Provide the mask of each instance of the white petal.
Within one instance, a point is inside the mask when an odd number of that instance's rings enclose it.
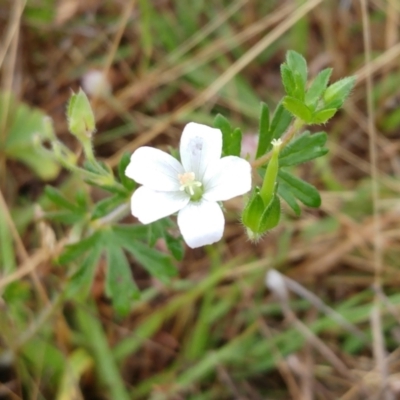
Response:
[[[192,122],[185,126],[181,137],[180,148],[181,161],[186,172],[194,172],[195,174],[196,180],[202,181],[205,172],[208,166],[216,162],[220,159],[222,150],[222,134],[220,130]]]
[[[182,165],[174,158],[170,155],[158,149],[147,147],[140,147],[135,151],[131,157],[130,163],[125,170],[125,175],[141,184],[158,191],[175,191],[179,190],[180,184],[179,185],[178,174],[184,173]]]
[[[135,191],[131,199],[131,209],[132,215],[138,218],[141,223],[148,224],[155,221],[170,215],[180,210],[188,204],[190,200],[189,196],[184,192],[180,191],[174,192],[159,192],[143,186]]]
[[[204,178],[203,182],[205,193],[202,197],[210,201],[223,201],[248,192],[251,188],[251,166],[247,160],[234,156],[228,156],[219,160],[213,167],[208,169]]]
[[[191,202],[185,207],[178,212],[178,225],[185,241],[189,247],[194,248],[214,243],[218,241],[222,238],[224,227],[224,217],[220,206],[215,202],[209,202],[205,200],[198,202]]]

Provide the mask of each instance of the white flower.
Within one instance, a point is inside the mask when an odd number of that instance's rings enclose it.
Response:
[[[235,156],[229,156],[221,158],[222,146],[222,135],[220,130],[192,122],[186,125],[183,131],[180,144],[181,163],[170,155],[157,149],[149,147],[141,147],[134,152],[125,173],[130,178],[143,185],[133,193],[131,201],[132,214],[144,224],[148,224],[178,211],[178,226],[185,241],[190,247],[194,248],[213,243],[220,240],[223,234],[224,226],[224,215],[217,201],[224,201],[247,192],[251,189],[251,165],[245,160]]]

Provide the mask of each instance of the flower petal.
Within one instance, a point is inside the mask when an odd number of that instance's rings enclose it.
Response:
[[[251,166],[247,160],[234,156],[228,156],[219,160],[213,167],[208,169],[204,178],[203,183],[205,192],[203,198],[210,201],[223,201],[248,192],[251,188]]]
[[[180,210],[188,204],[191,198],[186,193],[181,191],[171,192],[163,192],[155,191],[145,186],[142,186],[133,193],[131,200],[131,209],[132,215],[138,218],[141,223],[148,224],[155,221],[170,215]]]
[[[132,154],[130,162],[125,171],[125,175],[137,182],[157,191],[175,191],[179,190],[180,184],[179,185],[178,174],[184,173],[182,165],[174,158],[170,155],[158,149],[147,147],[140,147]]]
[[[185,241],[189,247],[194,248],[214,243],[218,241],[222,238],[224,227],[224,218],[223,213],[219,205],[215,202],[211,202],[203,200],[199,202],[191,202],[185,207],[178,212],[178,225]]]
[[[186,172],[194,172],[195,174],[196,180],[202,181],[205,172],[208,166],[216,162],[220,159],[222,150],[222,134],[220,130],[192,122],[185,126],[181,137],[180,148],[181,161]]]

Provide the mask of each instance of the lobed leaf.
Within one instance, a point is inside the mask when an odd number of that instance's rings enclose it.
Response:
[[[259,135],[258,140],[258,145],[256,154],[256,158],[258,158],[265,154],[272,141],[272,136],[273,132],[270,129],[270,113],[268,105],[265,103],[261,102],[260,107],[259,129],[258,130]]]
[[[309,106],[315,106],[318,101],[324,93],[329,81],[331,75],[333,70],[332,68],[327,68],[321,71],[320,71],[313,81],[308,90],[305,97],[305,103]]]
[[[324,155],[328,152],[328,149],[323,147],[327,139],[327,134],[324,132],[319,132],[311,135],[309,131],[306,131],[291,142],[280,152],[279,165],[282,167],[295,165],[306,162]]]
[[[334,83],[327,88],[325,92],[323,97],[325,104],[325,108],[340,108],[343,104],[346,99],[349,95],[355,83],[356,77],[352,76],[351,77],[347,77],[340,80]]]
[[[301,212],[301,210],[296,200],[296,199],[290,190],[290,187],[283,182],[280,182],[278,186],[277,192],[293,210],[297,216],[300,216]]]
[[[64,251],[58,259],[58,264],[66,264],[77,259],[80,256],[86,253],[90,249],[98,244],[102,242],[102,231],[97,231],[87,238],[83,239],[76,243],[69,245],[65,247]]]
[[[287,95],[292,96],[294,95],[296,88],[296,83],[292,71],[286,63],[282,64],[280,68],[281,77],[284,88]]]
[[[336,114],[337,110],[336,108],[327,108],[329,109],[324,109],[319,111],[313,115],[312,120],[314,124],[322,124],[328,122],[329,118],[330,119]]]
[[[277,106],[274,112],[270,126],[270,128],[272,139],[277,139],[281,137],[286,131],[288,129],[293,118],[290,112],[286,110],[281,101]]]
[[[73,274],[68,283],[66,290],[66,294],[67,298],[72,298],[78,296],[84,299],[88,294],[92,285],[95,273],[102,251],[102,247],[98,241],[95,245],[90,248],[86,257],[82,262],[77,271]]]
[[[284,107],[296,117],[307,123],[309,123],[312,119],[312,114],[309,108],[300,100],[296,98],[288,96],[284,96],[283,103]]]
[[[126,197],[119,194],[116,194],[101,200],[96,203],[92,211],[92,214],[91,219],[94,220],[103,217],[111,212],[117,208],[117,207],[126,202]]]
[[[106,241],[107,246],[106,251],[108,263],[106,278],[106,294],[111,297],[113,305],[118,314],[124,316],[129,313],[132,299],[139,298],[140,293],[133,279],[129,264],[123,251],[114,241],[113,236],[111,241]]]
[[[128,191],[132,191],[135,189],[136,185],[135,181],[129,178],[125,175],[125,171],[130,162],[131,157],[129,153],[124,153],[121,158],[118,165],[118,173],[119,179],[122,184]]]
[[[218,113],[214,120],[214,127],[220,129],[222,133],[223,141],[223,155],[225,156],[232,155],[236,156],[240,156],[241,149],[242,133],[240,129],[238,128],[233,129],[229,122],[225,117]]]
[[[298,199],[304,204],[309,207],[315,208],[320,206],[321,202],[321,198],[319,192],[315,187],[299,178],[296,177],[290,173],[281,169],[279,172],[279,176],[280,182],[286,183],[293,195]]]
[[[286,62],[289,67],[293,73],[298,72],[302,80],[304,86],[306,85],[308,72],[307,71],[307,63],[304,57],[300,54],[292,50],[289,50],[286,55]]]

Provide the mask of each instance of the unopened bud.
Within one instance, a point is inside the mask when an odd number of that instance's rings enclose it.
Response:
[[[68,125],[70,132],[78,138],[82,143],[86,144],[90,139],[92,135],[95,131],[95,119],[89,100],[81,88],[77,94],[73,93],[70,99],[67,110]]]

